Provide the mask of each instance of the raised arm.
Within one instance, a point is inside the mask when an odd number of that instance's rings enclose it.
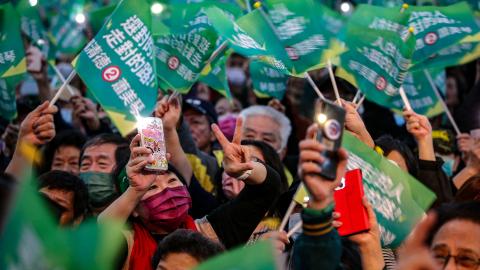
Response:
[[[373,149],[375,145],[373,140],[371,136],[367,130],[365,125],[362,119],[358,113],[356,107],[352,103],[342,100],[342,106],[346,111],[345,126],[346,130],[350,132],[368,146]]]
[[[33,159],[36,155],[38,150],[37,148],[47,143],[55,137],[55,128],[53,116],[57,111],[57,106],[50,106],[48,101],[46,101],[31,112],[27,116],[20,125],[19,135],[13,156],[5,172],[13,176],[18,180],[31,172],[33,165]],[[31,149],[31,151],[26,151],[26,149]]]
[[[428,118],[422,115],[416,113],[410,110],[403,111],[403,113],[406,123],[407,131],[414,136],[416,140],[418,145],[419,159],[427,161],[434,161],[436,160],[433,143],[432,134],[432,128]]]
[[[457,189],[460,189],[467,180],[471,177],[475,175],[480,174],[480,140],[473,143],[472,144],[470,149],[468,152],[468,158],[466,162],[466,167],[463,169],[454,177],[453,182]]]
[[[145,147],[140,146],[141,137],[138,133],[132,141],[130,145],[130,150],[131,152],[129,161],[126,167],[127,177],[129,182],[129,186],[124,193],[111,204],[99,215],[98,220],[100,222],[113,219],[114,220],[122,222],[126,222],[129,217],[141,199],[150,187],[155,179],[156,173],[145,171],[144,167],[149,164],[152,164],[154,160],[149,149]]]
[[[325,146],[313,138],[317,129],[317,125],[312,125],[307,132],[307,138],[299,143],[300,150],[299,173],[310,195],[310,199],[307,208],[302,211],[303,231],[294,244],[293,261],[294,269],[338,269],[339,267],[342,250],[341,241],[337,231],[332,227],[333,196],[334,189],[339,186],[339,184],[346,171],[347,155],[346,151],[342,147],[338,152],[339,160],[336,178],[334,181],[330,181],[320,176],[321,169],[320,165],[325,161],[321,154]],[[317,254],[322,254],[321,259]]]
[[[171,154],[171,158],[170,162],[177,168],[189,185],[193,172],[192,168],[182,147],[179,138],[177,131],[177,125],[181,116],[181,108],[179,99],[175,97],[164,96],[158,103],[155,112],[155,116],[162,119],[164,129],[164,133],[167,151]]]

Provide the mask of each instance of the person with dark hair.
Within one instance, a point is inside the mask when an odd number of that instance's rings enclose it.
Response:
[[[193,268],[202,262],[223,252],[224,248],[222,245],[207,238],[201,234],[190,230],[178,229],[163,239],[159,244],[152,260],[152,269],[169,270],[188,270]]]
[[[58,219],[58,223],[62,226],[79,225],[84,219],[87,213],[88,207],[88,194],[87,187],[80,178],[72,174],[62,171],[54,171],[56,170],[45,173],[38,178],[39,182],[39,191],[47,201]]]
[[[128,142],[123,138],[118,135],[105,133],[97,136],[87,141],[80,153],[80,178],[84,181],[87,186],[89,195],[89,202],[93,215],[97,215],[107,207],[112,202],[118,197],[118,191],[115,187],[114,179],[112,176],[118,164],[125,164],[125,159],[128,159],[129,153]]]
[[[125,232],[126,241],[128,245],[128,254],[125,258],[125,266],[131,269],[149,269],[151,258],[155,252],[158,240],[163,238],[177,229],[182,228],[200,232],[207,237],[221,243],[227,248],[231,248],[246,243],[251,235],[255,228],[278,198],[280,194],[280,178],[277,172],[262,162],[250,159],[249,148],[240,144],[242,121],[238,121],[236,126],[238,130],[235,135],[233,141],[229,143],[216,124],[212,128],[225,153],[223,163],[225,170],[229,175],[245,181],[247,187],[233,200],[220,206],[202,218],[194,220],[189,214],[193,199],[189,192],[189,186],[193,184],[192,170],[181,147],[176,129],[180,114],[179,102],[174,98],[163,105],[158,115],[163,119],[165,139],[171,164],[166,172],[154,172],[145,170],[145,166],[154,162],[150,150],[140,145],[140,135],[135,136],[130,145],[131,153],[125,175],[119,179],[119,188],[124,193],[100,214],[98,221],[103,222],[109,219],[125,222],[130,221],[130,229]]]
[[[474,270],[479,268],[480,264],[480,202],[467,202],[465,203],[454,203],[444,205],[423,219],[412,231],[399,253],[399,264],[397,269],[402,270],[441,269],[457,269]]]
[[[80,166],[80,153],[83,146],[85,144],[86,138],[82,133],[74,130],[66,130],[58,133],[54,139],[46,145],[43,151],[42,164],[38,172],[40,174],[45,173],[51,170],[56,170],[65,171],[77,175],[79,174]]]
[[[375,143],[375,150],[380,154],[381,154],[405,171],[409,173],[414,176],[416,176],[418,171],[418,165],[416,157],[407,145],[401,141],[392,137],[391,135],[383,135],[374,141]]]

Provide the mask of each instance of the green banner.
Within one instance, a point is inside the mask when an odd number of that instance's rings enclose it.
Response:
[[[419,70],[435,68],[442,68],[465,64],[475,60],[480,57],[480,42],[473,42],[469,43],[458,43],[449,47],[445,48],[434,54],[424,61],[421,62],[412,67],[411,70]]]
[[[69,2],[66,6],[62,6],[61,12],[56,16],[52,18],[49,33],[49,38],[51,42],[55,47],[56,51],[59,53],[74,55],[78,53],[83,48],[87,42],[85,34],[86,26],[86,22],[81,22],[80,17],[83,16],[84,21],[86,18],[84,12],[84,1],[79,0]]]
[[[268,97],[272,97],[277,99],[282,100],[285,94],[287,87],[288,76],[271,67],[271,66],[259,61],[255,60],[251,60],[249,65],[250,75],[253,85],[253,90],[257,96],[263,98]]]
[[[16,4],[16,9],[20,15],[21,25],[22,32],[32,41],[33,45],[40,49],[42,53],[45,57],[51,56],[50,46],[51,46],[46,29],[44,26],[37,8],[31,6],[28,0],[21,0]],[[49,57],[49,61],[52,57]]]
[[[416,47],[413,59],[414,65],[423,61],[442,50],[458,43],[480,42],[480,30],[476,23],[473,12],[467,3],[461,1],[460,3],[446,7],[427,6],[423,7],[417,7],[413,6],[408,8],[406,12],[410,15],[408,23],[410,27],[413,27],[416,40]]]
[[[376,28],[374,24],[370,24],[371,27],[360,27],[356,20],[352,20],[348,23],[345,34],[345,41],[348,50],[340,56],[341,68],[337,70],[337,75],[345,79],[358,87],[366,96],[371,101],[386,106],[391,103],[392,97],[398,96],[398,91],[404,80],[411,63],[411,58],[413,54],[415,45],[415,40],[407,31],[403,38],[395,32],[387,31]],[[375,18],[369,17],[364,19],[375,22]]]
[[[167,83],[171,88],[182,93],[187,93],[193,84],[197,81],[201,71],[203,70],[216,47],[216,42],[218,38],[216,32],[211,29],[200,29],[193,28],[190,32],[183,34],[176,34],[154,37],[157,76]]]
[[[98,8],[90,12],[88,21],[92,30],[94,34],[98,33],[102,27],[114,10],[115,10],[116,6],[117,5],[113,4],[108,6]]]
[[[416,113],[424,115],[430,118],[438,115],[444,112],[441,102],[438,99],[433,89],[425,75],[424,71],[417,71],[415,72],[408,73],[404,82],[403,87],[412,108]],[[429,70],[430,74],[437,88],[438,89],[445,88],[445,72],[442,70]],[[392,109],[397,113],[401,113],[405,105],[400,96],[398,95],[393,97],[390,106],[385,106]]]
[[[22,75],[11,76],[6,78],[0,78],[0,115],[2,119],[8,120],[12,120],[17,117],[16,98],[16,88],[19,83],[24,79],[23,73]]]
[[[0,78],[5,78],[22,74],[26,72],[26,62],[25,53],[23,45],[23,41],[21,35],[21,28],[20,19],[16,11],[11,4],[0,5]]]
[[[352,135],[345,133],[343,139],[342,145],[349,153],[349,157],[347,168],[349,170],[360,168],[362,171],[365,193],[375,210],[381,233],[383,246],[394,247],[398,247],[408,235],[414,226],[435,199],[436,195],[413,177],[391,162],[368,147]]]
[[[51,215],[35,189],[34,181],[30,180],[22,183],[14,205],[0,240],[0,269],[69,269],[73,270],[94,269],[114,269],[117,261],[121,245],[124,240],[121,225],[112,223],[100,225],[95,221],[86,222],[74,229],[63,229],[53,222]]]
[[[110,18],[94,39],[89,43],[74,61],[74,65],[79,75],[86,84],[95,98],[102,106],[123,136],[134,130],[136,124],[135,115],[149,116],[154,109],[157,95],[157,84],[155,76],[154,46],[152,35],[150,31],[151,27],[150,4],[147,0],[124,0],[119,4]]]
[[[215,257],[203,263],[193,270],[270,270],[281,269],[278,261],[276,257],[276,252],[273,245],[270,241],[259,241],[252,245],[237,248]]]

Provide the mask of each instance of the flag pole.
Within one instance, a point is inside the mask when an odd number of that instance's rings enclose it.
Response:
[[[452,115],[445,102],[441,96],[428,70],[425,69],[424,72],[437,98],[441,104],[447,116],[447,117],[451,123],[457,135],[460,135],[461,133],[460,129],[459,129],[457,124]]]
[[[302,227],[303,224],[302,221],[298,221],[292,229],[288,231],[287,236],[287,238],[289,238]]]
[[[353,104],[355,104],[361,93],[361,92],[358,88],[357,91],[352,101]]]
[[[363,95],[362,97],[357,104],[355,104],[356,108],[357,112],[358,110],[364,101],[366,97],[366,95]]]
[[[411,105],[403,88],[403,87],[402,85],[399,89],[399,93],[404,104],[407,110],[413,111],[412,110],[412,109]]]
[[[280,226],[278,230],[279,231],[283,231],[288,221],[290,216],[295,208],[296,204],[297,204],[293,198],[283,218]]]
[[[306,78],[308,82],[315,91],[319,97],[320,99],[325,100],[325,98],[319,89],[316,85],[312,78],[310,76],[308,72],[305,72],[305,76],[304,74],[305,80]]]
[[[249,11],[249,14],[252,10],[251,3],[250,5],[250,0],[245,0],[246,5],[248,13]]]
[[[330,58],[327,65],[328,71],[333,88],[336,98],[336,102],[341,105],[341,102],[339,93],[338,89],[334,75],[331,60],[330,62]]]
[[[66,87],[73,79],[77,73],[76,74],[75,68],[69,75],[57,92],[50,102],[50,105],[48,106],[53,106],[59,98],[63,91]]]
[[[65,83],[66,80],[58,69],[55,65],[50,65],[55,72],[57,76],[58,76],[62,83]],[[75,94],[74,90],[73,90],[69,84],[66,85],[67,89],[72,96],[76,95]]]

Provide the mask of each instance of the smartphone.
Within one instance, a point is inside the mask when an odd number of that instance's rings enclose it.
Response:
[[[30,56],[29,58],[30,60],[28,64],[27,69],[30,72],[40,72],[42,67],[42,56],[43,58],[42,52],[38,48],[34,46],[30,46],[28,50]]]
[[[473,140],[477,141],[480,140],[480,129],[475,129],[470,131],[470,136],[471,136]]]
[[[166,149],[164,137],[163,124],[161,118],[151,117],[144,117],[139,120],[137,125],[139,134],[141,134],[141,145],[151,150],[154,159],[154,163],[146,166],[145,167],[146,170],[155,171],[166,171],[168,168],[168,163],[166,155]]]
[[[362,173],[360,169],[354,169],[356,170],[347,171],[340,186],[334,191],[335,208],[335,212],[339,212],[341,217],[337,220],[343,222],[342,226],[337,229],[340,236],[346,236],[368,231],[370,227],[367,210],[363,204],[362,199],[364,196],[364,192],[362,178]]]
[[[324,145],[325,149],[322,154],[325,158],[325,160],[321,166],[321,171],[320,175],[325,178],[333,181],[336,177],[338,161],[338,154],[337,152],[341,145],[345,120],[346,111],[341,107],[327,100],[323,100],[316,114],[315,120],[319,127],[317,133],[316,139]]]

